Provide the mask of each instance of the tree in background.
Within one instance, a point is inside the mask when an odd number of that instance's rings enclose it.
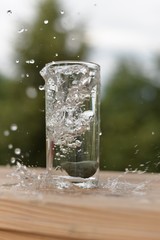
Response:
[[[144,75],[134,63],[132,67],[125,63],[121,63],[116,72],[115,72],[105,90],[105,94],[101,104],[101,127],[102,131],[101,146],[101,169],[106,170],[114,170],[123,171],[127,168],[130,170],[139,169],[137,170],[160,171],[160,93],[160,88],[149,78]]]
[[[45,166],[45,127],[44,104],[44,92],[38,90],[39,86],[45,84],[39,73],[46,63],[53,61],[64,60],[81,60],[87,52],[86,46],[83,42],[83,34],[81,30],[84,26],[80,24],[74,28],[59,4],[58,1],[47,0],[41,2],[40,6],[37,6],[36,11],[36,19],[31,19],[30,24],[24,24],[25,27],[18,33],[18,41],[16,42],[15,61],[19,67],[19,80],[14,82],[15,87],[11,89],[13,97],[7,96],[6,108],[12,105],[12,109],[6,113],[5,117],[2,122],[2,127],[8,125],[8,129],[11,123],[17,123],[18,129],[15,134],[10,134],[3,142],[3,149],[6,149],[6,142],[11,143],[14,145],[12,150],[6,151],[6,156],[4,153],[4,161],[0,164],[7,163],[10,157],[14,155],[23,161],[24,164],[34,166]],[[21,149],[21,154],[16,155],[14,152],[16,147]],[[6,124],[4,119],[8,119]]]

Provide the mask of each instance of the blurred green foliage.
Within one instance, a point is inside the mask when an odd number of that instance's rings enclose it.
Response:
[[[132,66],[126,63],[121,63],[112,77],[104,92],[104,96],[101,105],[101,127],[102,131],[101,144],[101,169],[124,171],[126,169],[132,171],[136,169],[142,171],[147,171],[160,172],[160,92],[158,84],[148,77],[134,64]]]

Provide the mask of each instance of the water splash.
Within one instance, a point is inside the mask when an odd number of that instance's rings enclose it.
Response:
[[[94,194],[100,194],[104,196],[110,196],[108,195],[115,196],[144,196],[149,188],[149,180],[145,180],[140,182],[134,183],[124,179],[123,180],[124,174],[117,177],[110,177],[105,181],[100,179],[98,187],[96,189],[91,180],[86,182],[80,183],[72,183],[66,179],[61,178],[57,180],[57,179],[53,178],[53,175],[49,173],[45,170],[35,169],[29,168],[22,164],[22,162],[20,159],[12,157],[12,164],[17,163],[14,169],[8,176],[11,180],[11,184],[7,186],[9,186],[14,190],[21,190],[36,194],[42,193],[44,194],[47,192],[57,191],[60,193],[65,191],[74,193],[78,193],[78,189],[85,190],[94,188]]]
[[[45,86],[47,102],[46,110],[46,114],[47,134],[50,139],[54,139],[55,145],[64,146],[71,148],[71,147],[75,148],[77,136],[81,136],[90,129],[91,123],[94,118],[95,110],[93,109],[89,110],[85,110],[85,103],[90,101],[94,95],[94,88],[96,84],[96,77],[89,75],[89,70],[86,66],[72,65],[73,66],[53,67],[57,77],[54,79],[49,79]],[[66,85],[69,84],[69,86]]]
[[[137,195],[144,195],[147,188],[148,182],[149,181],[145,181],[138,183],[132,183],[128,181],[124,180],[121,180],[121,177],[117,177],[119,178],[108,178],[108,180],[107,181],[102,183],[101,186],[103,188],[107,190],[111,193],[113,194],[126,195],[130,194]]]

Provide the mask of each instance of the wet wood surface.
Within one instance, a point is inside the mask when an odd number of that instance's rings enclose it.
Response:
[[[65,240],[155,240],[160,240],[160,178],[159,174],[130,174],[107,172],[100,173],[100,186],[95,189],[62,189],[52,190],[23,188],[11,184],[11,178],[6,176],[13,171],[9,168],[0,168],[0,240]]]

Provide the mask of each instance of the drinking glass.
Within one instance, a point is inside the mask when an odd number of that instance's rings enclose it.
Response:
[[[48,173],[52,176],[53,183],[57,185],[70,186],[77,186],[90,188],[98,186],[99,158],[100,120],[100,66],[97,64],[89,62],[77,61],[58,61],[46,64],[46,66],[39,72],[45,81],[45,107],[46,129],[46,165]]]

